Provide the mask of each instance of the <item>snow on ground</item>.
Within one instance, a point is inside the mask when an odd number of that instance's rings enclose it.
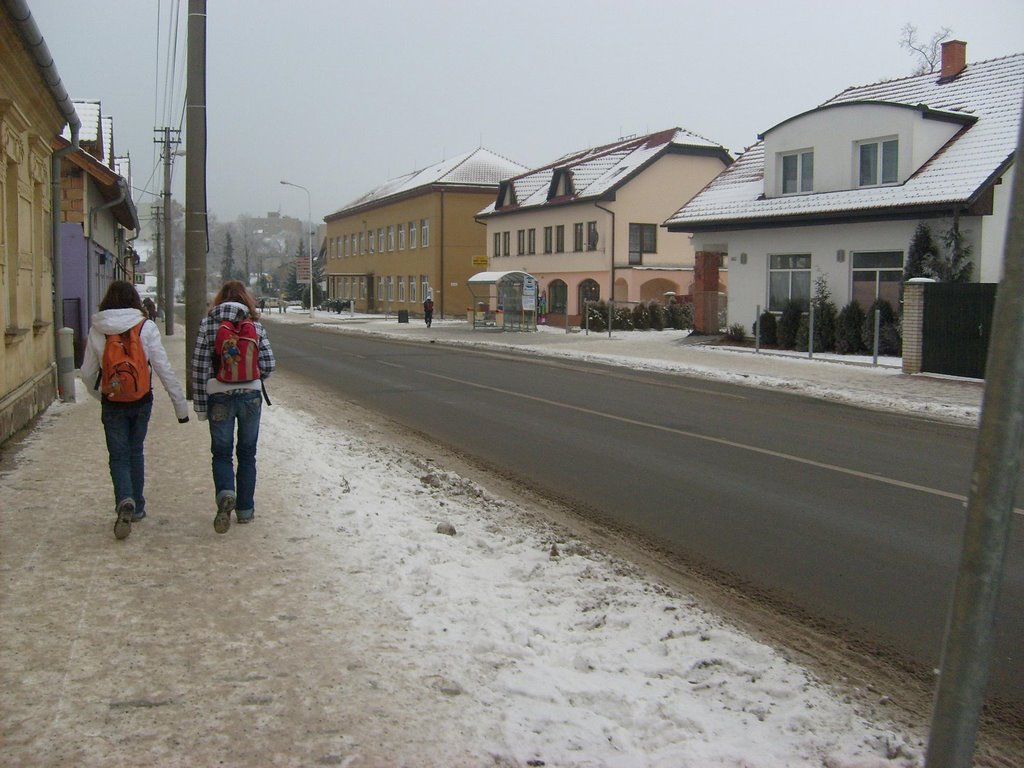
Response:
[[[0,673],[5,690],[0,727],[11,764],[59,765],[70,754],[78,765],[147,764],[241,766],[264,754],[267,765],[555,766],[569,768],[802,768],[920,767],[924,734],[905,731],[882,719],[885,691],[869,710],[701,606],[694,597],[673,592],[626,562],[589,547],[549,521],[421,458],[324,420],[308,410],[310,394],[282,375],[273,382],[274,406],[263,411],[256,523],[213,534],[206,425],[177,425],[160,392],[147,445],[150,517],[122,544],[110,534],[109,482],[94,451],[103,449],[97,406],[79,387],[79,403],[52,406],[29,439],[14,468],[1,476],[6,504],[0,519],[5,546],[0,597],[19,625],[0,626],[0,645],[10,648],[17,667]],[[119,567],[131,569],[115,604],[80,574],[109,574]],[[109,633],[118,626],[133,627],[131,664],[109,657]],[[34,520],[39,510],[73,503],[82,512],[38,534]],[[173,361],[185,359],[182,339],[166,339]],[[61,464],[61,485],[56,489],[50,468]],[[53,624],[64,612],[79,618]],[[309,320],[289,312],[289,323]]]
[[[471,716],[486,724],[480,742],[464,745],[512,765],[583,766],[746,766],[828,766],[832,768],[921,765],[921,737],[897,733],[889,723],[869,723],[803,669],[701,608],[692,598],[667,591],[629,565],[592,550],[467,481],[385,447],[375,448],[295,410],[272,408],[266,411],[262,436],[287,463],[279,471],[304,476],[303,486],[318,499],[338,534],[336,556],[360,584],[407,619],[402,642],[443,694],[469,699]],[[445,524],[454,527],[454,536],[437,531]]]

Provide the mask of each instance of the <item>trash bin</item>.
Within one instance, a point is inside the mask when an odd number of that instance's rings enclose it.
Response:
[[[409,322],[409,314],[408,310],[398,310],[398,322],[408,324]]]

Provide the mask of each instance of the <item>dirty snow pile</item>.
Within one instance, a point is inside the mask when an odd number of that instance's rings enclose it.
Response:
[[[460,713],[468,753],[486,755],[498,765],[595,766],[703,766],[868,768],[921,765],[923,746],[919,736],[901,735],[890,724],[865,721],[848,702],[811,678],[808,672],[701,608],[692,598],[666,590],[624,562],[592,550],[557,527],[424,460],[364,441],[295,409],[273,408],[264,411],[261,444],[274,446],[273,476],[291,477],[339,535],[331,537],[351,590],[365,590],[388,613],[397,612],[403,621],[384,630],[392,640],[398,631],[410,662]],[[411,705],[416,706],[417,692],[405,690]]]

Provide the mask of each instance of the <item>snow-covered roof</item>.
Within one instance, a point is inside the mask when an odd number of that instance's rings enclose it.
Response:
[[[103,156],[99,159],[109,167],[114,168],[113,125],[113,118],[109,116],[101,116],[103,145]]]
[[[98,143],[102,135],[101,116],[101,102],[97,100],[73,100],[73,106],[80,119],[81,125],[79,135],[80,142],[89,142]],[[66,124],[61,135],[70,140],[70,128]]]
[[[966,126],[902,184],[780,197],[764,197],[764,140],[754,145],[665,223],[672,229],[693,230],[757,225],[763,222],[792,220],[807,216],[841,216],[874,211],[971,203],[991,183],[1012,157],[1015,150],[1024,88],[1024,53],[968,65],[957,77],[945,80],[933,73],[849,88],[822,104],[821,108],[861,102],[885,102],[963,116]]]
[[[620,187],[656,158],[667,152],[720,155],[727,163],[731,159],[727,150],[719,144],[682,128],[672,128],[642,136],[621,139],[613,143],[586,149],[568,154],[551,163],[510,179],[507,183],[511,186],[505,199],[500,198],[480,212],[482,216],[514,210],[599,198]],[[566,186],[557,183],[552,189],[556,174],[567,176]]]
[[[489,271],[477,273],[470,277],[467,282],[470,284],[495,284],[506,277],[513,276],[518,276],[531,277],[528,273],[516,270],[510,270],[508,271]]]
[[[352,201],[328,216],[328,220],[360,207],[380,202],[392,197],[435,185],[498,187],[498,183],[525,170],[524,166],[482,147],[473,151],[419,170],[408,173],[390,180]]]

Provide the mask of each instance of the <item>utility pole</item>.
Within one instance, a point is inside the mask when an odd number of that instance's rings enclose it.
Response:
[[[187,42],[186,147],[185,237],[186,396],[191,399],[193,390],[191,367],[188,363],[191,354],[190,345],[197,337],[200,324],[206,312],[207,294],[206,260],[209,248],[207,224],[206,177],[206,0],[188,0]]]
[[[154,230],[157,288],[158,305],[163,306],[162,290],[163,284],[163,277],[161,239],[161,229],[159,225],[161,218],[161,206],[154,204],[151,208],[151,214],[154,225]]]
[[[155,130],[163,134],[159,141],[164,145],[162,155],[164,172],[163,201],[163,251],[164,255],[163,268],[160,272],[160,287],[159,296],[165,312],[165,335],[173,335],[174,329],[174,270],[171,233],[171,220],[172,216],[171,191],[172,144],[180,143],[176,135],[172,141],[171,133],[180,134],[169,127]]]

